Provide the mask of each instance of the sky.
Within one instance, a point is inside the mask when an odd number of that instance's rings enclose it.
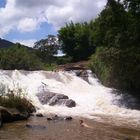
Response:
[[[70,21],[77,22],[82,22],[89,21],[96,18],[104,7],[106,3],[106,0],[0,0],[0,38],[1,38],[14,42],[19,42],[22,44],[32,47],[34,43],[35,42],[43,38],[46,38],[48,34],[50,34],[57,35],[57,31],[67,23],[72,22]]]

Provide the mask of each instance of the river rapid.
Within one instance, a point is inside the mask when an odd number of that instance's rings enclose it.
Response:
[[[98,122],[100,127],[100,123],[101,124],[105,124],[110,127],[114,129],[119,128],[119,132],[122,130],[128,129],[127,132],[131,130],[135,135],[131,138],[138,140],[140,139],[139,135],[137,135],[140,131],[140,111],[133,108],[137,102],[133,97],[128,96],[125,98],[121,93],[117,94],[117,91],[114,89],[108,88],[102,85],[95,75],[90,72],[92,71],[87,71],[88,75],[88,82],[77,76],[76,76],[75,72],[71,72],[61,71],[57,72],[41,71],[22,71],[14,70],[12,71],[0,70],[0,85],[5,85],[5,90],[9,89],[15,91],[15,94],[20,88],[20,92],[22,90],[21,96],[23,96],[30,100],[37,109],[37,113],[41,113],[46,116],[49,114],[55,114],[63,116],[71,116],[75,118],[79,118],[84,118],[91,124],[98,126],[99,125],[94,122]],[[43,92],[45,93],[50,92],[67,95],[68,97],[76,102],[76,107],[70,108],[63,106],[64,105],[56,106],[42,105],[39,100],[37,95]],[[78,119],[77,122],[70,123],[70,125],[78,124]],[[130,103],[131,108],[127,108]],[[62,126],[66,124],[61,122]],[[4,126],[8,128],[13,126]],[[102,125],[103,129],[106,126]],[[115,128],[111,127],[115,125]],[[73,125],[69,127],[74,127]],[[120,129],[124,127],[125,129]],[[113,133],[114,130],[111,129]],[[12,129],[15,130],[15,128]],[[92,124],[91,122],[92,119]]]

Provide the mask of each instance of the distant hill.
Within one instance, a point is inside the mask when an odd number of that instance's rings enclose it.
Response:
[[[8,48],[16,45],[16,43],[11,42],[7,40],[3,39],[0,38],[0,49],[3,48]],[[27,48],[28,50],[32,50],[34,49],[27,46],[21,44],[23,48],[24,47]]]
[[[1,39],[0,37],[0,48],[7,48],[12,46],[15,45],[15,44],[11,42],[4,39]]]

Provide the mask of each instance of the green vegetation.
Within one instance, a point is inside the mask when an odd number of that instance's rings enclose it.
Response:
[[[139,92],[140,80],[138,76],[140,71],[140,65],[138,65],[138,62],[140,62],[140,49],[138,48],[130,48],[123,50],[121,50],[117,48],[112,48],[114,47],[108,48],[102,47],[97,49],[96,54],[94,54],[91,58],[90,63],[90,67],[97,75],[104,85],[117,88],[119,89],[132,91],[134,92]]]
[[[23,93],[21,89],[18,89],[15,94],[14,91],[10,91],[9,89],[7,94],[5,91],[5,87],[4,85],[0,85],[0,106],[6,107],[9,108],[15,108],[21,112],[28,111],[26,112],[30,112],[31,107],[33,107],[26,98],[22,97],[23,95]]]
[[[92,39],[92,26],[91,26],[85,22],[86,23],[78,23],[74,24],[72,21],[70,24],[68,24],[64,27],[59,30],[59,34],[58,35],[61,45],[63,52],[67,54],[67,56],[71,57],[73,61],[77,61],[86,59],[90,56],[95,52],[95,47],[94,43]]]
[[[34,46],[35,51],[36,49],[36,54],[41,60],[41,61],[50,65],[53,63],[54,63],[55,59],[54,55],[57,54],[58,48],[59,50],[59,45],[56,37],[52,35],[48,35],[48,38],[44,39],[42,39],[36,42]]]
[[[0,106],[1,106],[9,108],[15,108],[22,112],[27,111],[28,110],[28,106],[27,106],[29,102],[24,98],[19,97],[21,96],[10,95],[6,97],[0,97]]]
[[[0,69],[16,69],[33,70],[38,70],[43,68],[43,64],[31,49],[30,51],[29,49],[25,47],[20,45],[21,44],[15,44],[17,45],[6,49],[0,49]]]
[[[99,17],[95,22],[100,23],[97,27],[98,31],[97,34],[101,37],[98,37],[102,39],[100,41],[95,37],[96,42],[98,42],[98,46],[101,48],[98,48],[95,54],[91,57],[90,64],[91,69],[93,70],[105,85],[125,90],[134,91],[132,92],[137,93],[140,89],[140,80],[138,77],[140,70],[140,44],[138,43],[140,38],[140,12],[135,8],[140,7],[140,2],[136,1],[127,1],[127,0],[123,3],[117,2],[113,0],[108,0],[106,7],[101,13]],[[127,6],[127,10],[125,9]]]
[[[93,54],[90,60],[90,67],[97,75],[104,85],[113,87],[124,90],[132,91],[138,94],[140,87],[140,78],[138,77],[140,70],[140,42],[139,44],[140,38],[140,0],[122,0],[124,1],[116,0],[108,0],[106,6],[97,18],[93,20],[88,23],[78,23],[74,24],[72,22],[59,30],[59,38],[62,45],[62,50],[75,61],[75,60],[79,60],[86,59],[92,54]]]

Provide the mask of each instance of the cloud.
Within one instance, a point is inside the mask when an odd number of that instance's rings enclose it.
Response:
[[[22,32],[30,32],[36,30],[38,27],[38,21],[36,19],[28,18],[23,18],[25,19],[21,19],[19,22],[17,29]]]
[[[26,46],[31,47],[33,47],[35,42],[38,41],[36,39],[24,40],[20,40],[14,39],[13,42],[15,43],[19,43]]]
[[[10,32],[12,30],[16,30],[20,32],[31,32],[35,31],[40,28],[41,24],[46,22],[47,23],[51,24],[57,29],[61,27],[72,20],[74,22],[79,22],[88,21],[96,17],[103,8],[106,2],[106,0],[36,0],[38,1],[32,0],[7,0],[6,6],[4,8],[0,8],[0,37],[4,36]]]

